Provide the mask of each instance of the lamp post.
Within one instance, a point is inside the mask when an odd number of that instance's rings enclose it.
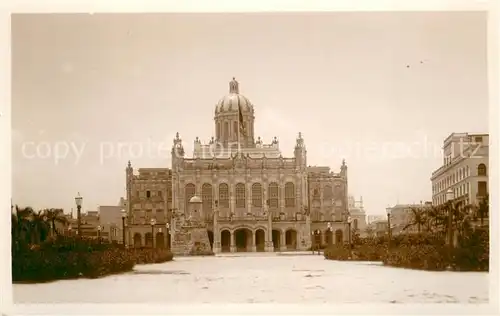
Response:
[[[167,250],[170,250],[170,224],[168,223],[166,223],[166,230],[167,246]]]
[[[330,237],[328,241],[328,245],[329,247],[332,243],[333,239],[333,231],[332,224],[329,222],[328,221],[327,228]]]
[[[446,199],[448,206],[448,241],[449,253],[451,259],[452,250],[453,246],[453,236],[452,225],[453,207],[454,191],[450,188],[449,188],[446,193]]]
[[[99,242],[99,244],[101,240],[100,235],[102,227],[99,225],[97,227],[97,238]]]
[[[391,245],[392,234],[391,227],[391,210],[388,206],[386,209],[387,216],[388,234],[388,249],[390,249]]]
[[[81,197],[79,191],[77,197],[75,197],[75,201],[77,208],[77,235],[80,236],[81,236],[81,210],[82,202],[83,198]]]
[[[125,224],[125,220],[127,216],[125,209],[123,209],[121,210],[122,224],[122,240],[124,247],[125,249],[126,247],[126,239]]]
[[[151,226],[152,240],[152,248],[154,248],[154,229],[156,222],[156,221],[153,217],[150,222]]]
[[[353,258],[352,257],[352,253],[351,236],[351,229],[352,217],[350,216],[347,217],[348,227],[348,234],[349,252],[349,259]]]
[[[315,230],[310,234],[312,234],[314,242],[312,248],[312,252],[314,255],[314,251],[315,247],[313,246],[316,246],[318,253],[319,256],[320,254],[320,245],[317,245],[316,238],[317,240],[317,236],[319,236],[321,232],[319,231],[321,230]]]

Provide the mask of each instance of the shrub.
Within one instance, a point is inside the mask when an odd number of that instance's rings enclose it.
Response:
[[[161,263],[173,260],[173,254],[169,251],[165,249],[159,248],[129,248],[128,251],[129,255],[133,258],[136,264],[144,264]]]

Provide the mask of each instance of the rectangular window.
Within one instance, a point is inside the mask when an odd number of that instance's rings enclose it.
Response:
[[[151,193],[148,189],[148,191],[146,191],[146,197],[149,198],[151,197]]]
[[[158,191],[158,196],[161,197],[162,197],[162,191]]]
[[[485,181],[479,181],[478,184],[478,190],[477,195],[481,197],[486,197],[487,193],[487,182]]]

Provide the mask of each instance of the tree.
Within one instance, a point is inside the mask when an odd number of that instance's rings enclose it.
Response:
[[[409,209],[411,213],[411,217],[410,222],[403,227],[403,231],[415,226],[417,226],[417,229],[418,233],[421,233],[421,228],[422,226],[427,224],[427,219],[428,221],[426,214],[425,209],[421,208],[411,207]]]
[[[63,212],[63,209],[58,209],[52,208],[50,209],[45,209],[43,212],[47,218],[47,221],[49,221],[51,225],[51,232],[53,236],[57,235],[58,233],[57,229],[56,228],[56,223],[67,224],[68,221]]]

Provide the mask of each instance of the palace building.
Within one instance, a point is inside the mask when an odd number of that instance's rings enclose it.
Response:
[[[128,220],[127,245],[138,247],[143,246],[167,247],[175,243],[175,229],[171,225],[174,214],[187,214],[190,200],[195,196],[201,199],[201,213],[208,230],[209,239],[214,252],[306,250],[314,246],[345,242],[350,228],[348,222],[348,180],[346,164],[343,160],[338,174],[326,166],[307,166],[306,142],[299,132],[292,157],[283,157],[276,136],[268,145],[255,135],[254,125],[255,121],[254,106],[247,97],[240,94],[238,82],[233,78],[229,85],[229,93],[220,100],[215,107],[214,123],[215,135],[204,145],[198,137],[194,140],[194,151],[191,157],[186,156],[179,132],[173,141],[172,152],[172,163],[170,168],[139,168],[136,172],[129,161],[126,171]]]

